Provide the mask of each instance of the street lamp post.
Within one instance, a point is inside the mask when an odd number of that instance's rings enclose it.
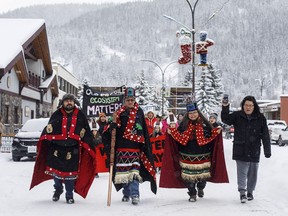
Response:
[[[173,61],[167,64],[163,70],[162,67],[156,62],[152,60],[143,59],[140,61],[143,61],[150,62],[154,64],[160,69],[162,76],[162,83],[161,92],[161,96],[162,100],[161,98],[162,103],[161,104],[161,110],[163,116],[164,114],[164,105],[165,89],[165,83],[164,76],[166,71],[168,67],[174,63],[179,62],[177,61]]]
[[[195,21],[194,17],[195,11],[196,6],[199,0],[196,0],[192,8],[191,2],[190,4],[189,0],[186,0],[186,1],[189,5],[190,10],[191,10],[192,28],[193,29],[191,29],[185,25],[179,22],[175,19],[169,16],[165,15],[163,15],[164,17],[177,23],[178,24],[179,24],[191,32],[192,38],[192,44],[191,55],[192,59],[191,63],[192,69],[192,96],[194,100],[195,98],[195,32],[196,34],[195,27]]]
[[[192,64],[192,84],[192,96],[194,100],[196,96],[195,93],[195,21],[194,17],[195,11],[196,6],[199,0],[196,0],[193,7],[192,6],[189,1],[190,0],[186,0],[186,1],[189,5],[190,11],[191,9],[192,26],[191,32],[192,34],[192,49],[191,53],[192,61],[191,66]]]

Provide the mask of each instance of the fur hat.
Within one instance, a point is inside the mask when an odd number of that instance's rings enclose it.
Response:
[[[76,105],[79,106],[80,106],[80,103],[79,102],[73,94],[70,94],[68,93],[64,95],[63,96],[61,100],[61,105],[63,106],[64,101],[67,100],[73,100]]]
[[[198,110],[197,103],[193,102],[195,103],[190,103],[186,104],[186,106],[187,112],[194,111],[194,110]]]

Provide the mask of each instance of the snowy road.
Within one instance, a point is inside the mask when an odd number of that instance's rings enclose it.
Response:
[[[236,169],[235,162],[231,160],[231,141],[225,140],[224,144],[227,168],[230,180],[230,184],[216,184],[208,183],[205,192],[205,198],[199,199],[194,203],[187,202],[188,196],[185,189],[168,189],[158,188],[158,192],[156,196],[150,191],[148,182],[140,185],[141,201],[138,206],[121,202],[122,194],[113,190],[112,195],[112,203],[110,207],[106,206],[108,182],[108,173],[101,173],[99,178],[95,180],[86,199],[75,194],[75,205],[67,205],[63,195],[57,203],[51,201],[53,190],[53,181],[48,181],[29,191],[29,187],[34,164],[34,161],[24,160],[20,162],[13,162],[9,153],[0,153],[0,168],[1,172],[0,181],[0,216],[17,216],[21,215],[38,216],[49,216],[54,215],[69,216],[73,215],[90,216],[91,214],[102,215],[115,215],[120,216],[125,215],[150,216],[155,215],[159,216],[176,215],[206,215],[221,216],[225,215],[242,216],[264,216],[268,215],[279,216],[283,216],[288,214],[288,188],[287,183],[288,151],[288,147],[284,147],[272,146],[272,157],[268,160],[262,154],[259,170],[259,176],[257,188],[254,194],[255,200],[242,204],[240,202],[236,182]]]

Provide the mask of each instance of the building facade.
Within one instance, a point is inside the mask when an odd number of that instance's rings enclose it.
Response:
[[[54,62],[52,64],[53,69],[56,73],[57,81],[58,79],[59,94],[57,98],[53,101],[53,110],[56,110],[59,104],[59,102],[63,96],[64,94],[69,93],[74,95],[77,97],[78,92],[79,88],[79,80],[67,69],[62,65],[60,63]]]
[[[46,30],[45,21],[41,19],[0,19],[0,28],[1,30],[0,41],[0,114],[3,122],[6,128],[6,133],[12,133],[17,129],[21,127],[28,119],[44,117],[49,117],[53,111],[53,102],[59,93],[56,75],[52,68]]]

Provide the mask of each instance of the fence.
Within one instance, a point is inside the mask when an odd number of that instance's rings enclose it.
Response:
[[[2,153],[11,153],[12,149],[12,145],[14,134],[2,134],[0,138],[0,144],[1,148],[0,151]]]

